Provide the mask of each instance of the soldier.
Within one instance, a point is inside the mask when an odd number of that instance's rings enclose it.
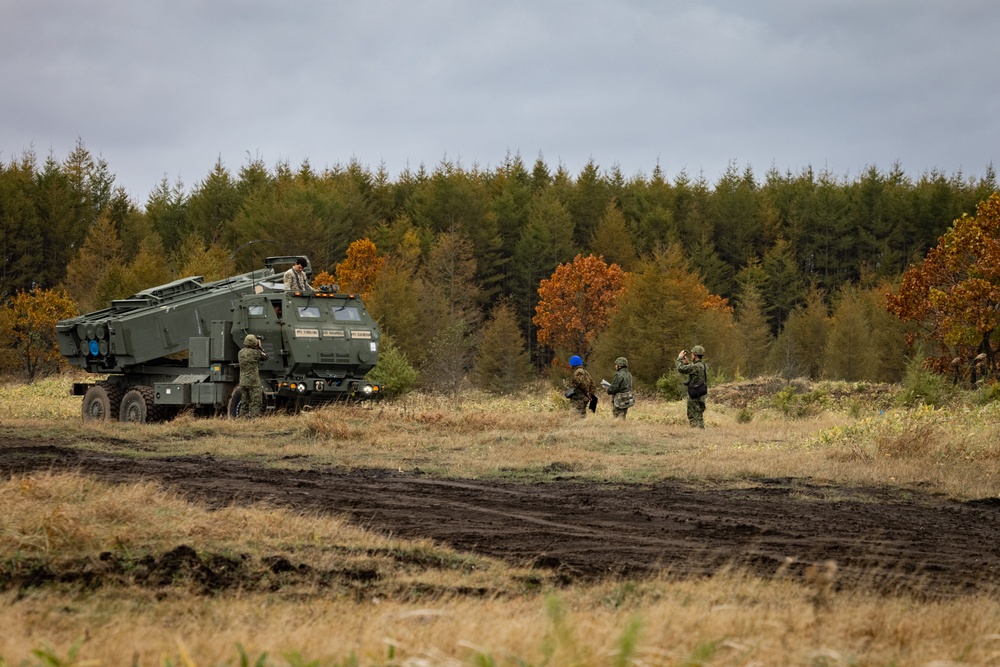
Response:
[[[634,395],[632,391],[633,380],[628,367],[628,360],[624,357],[620,357],[615,360],[616,373],[606,392],[612,396],[613,416],[617,418],[625,419],[629,408],[634,404]]]
[[[255,335],[248,333],[244,340],[244,348],[237,354],[240,367],[240,386],[242,393],[242,399],[241,416],[253,418],[262,415],[263,391],[259,371],[259,363],[269,358],[262,348],[261,343]]]
[[[676,360],[677,371],[688,377],[685,383],[688,392],[687,405],[687,414],[691,427],[704,428],[704,421],[703,416],[706,408],[705,397],[708,388],[707,381],[707,366],[703,359],[705,352],[701,345],[695,345],[692,349],[693,360],[689,359],[687,350],[681,350]]]
[[[584,369],[581,357],[574,355],[569,360],[573,373],[570,379],[570,392],[568,396],[576,410],[580,413],[580,417],[585,417],[588,407],[595,413],[597,402],[596,387],[588,371]]]
[[[309,284],[304,270],[307,265],[307,259],[298,256],[293,267],[286,271],[284,275],[284,291],[309,292],[313,291]]]

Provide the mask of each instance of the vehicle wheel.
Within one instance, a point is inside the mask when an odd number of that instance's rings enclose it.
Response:
[[[138,386],[127,391],[122,398],[119,413],[120,422],[145,423],[160,421],[165,417],[165,412],[162,407],[154,404],[154,393],[151,387]]]
[[[89,388],[83,397],[82,410],[82,417],[84,421],[105,421],[117,419],[119,412],[119,405],[123,394],[119,386],[98,384]]]
[[[237,419],[246,415],[242,412],[242,404],[243,394],[241,386],[237,386],[232,393],[228,405],[228,415],[230,419]]]

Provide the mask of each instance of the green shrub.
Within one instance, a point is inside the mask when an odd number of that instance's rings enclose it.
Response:
[[[908,362],[902,383],[902,390],[897,394],[896,399],[898,403],[904,406],[911,407],[922,403],[933,406],[942,406],[954,391],[945,377],[926,367],[923,362],[923,355],[918,353]]]
[[[777,410],[787,417],[793,419],[797,419],[818,414],[826,407],[828,397],[825,392],[817,390],[800,393],[795,385],[789,385],[771,396],[770,401],[770,407]]]
[[[753,412],[748,407],[740,408],[736,415],[737,422],[742,424],[751,422],[754,416]]]
[[[993,381],[991,381],[980,387],[977,391],[977,402],[981,405],[986,405],[995,402],[1000,401],[1000,383]]]
[[[405,353],[397,347],[390,337],[383,335],[377,365],[365,376],[368,382],[377,383],[382,387],[383,395],[387,398],[393,398],[401,396],[412,390],[416,384],[418,378],[418,374],[409,361]]]
[[[656,380],[656,388],[660,395],[667,400],[679,400],[686,397],[686,389],[683,383],[683,378],[680,373],[672,372],[661,376]]]

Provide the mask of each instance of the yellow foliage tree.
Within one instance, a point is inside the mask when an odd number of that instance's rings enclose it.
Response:
[[[76,303],[83,313],[105,307],[108,303],[102,292],[106,291],[105,284],[109,282],[109,272],[121,272],[123,257],[123,246],[115,226],[109,215],[105,212],[90,227],[83,243],[72,260],[68,264],[65,284],[66,292]]]
[[[17,358],[19,370],[29,382],[41,375],[57,371],[67,364],[59,351],[56,335],[55,326],[58,321],[75,316],[78,312],[72,299],[62,290],[45,290],[37,288],[30,291],[20,291],[0,310],[0,334],[3,346],[12,353],[6,356]]]
[[[385,263],[386,259],[378,255],[375,244],[370,240],[366,238],[353,241],[348,248],[345,260],[337,265],[335,270],[336,280],[342,291],[355,294],[359,293],[365,296],[370,293],[377,277]]]

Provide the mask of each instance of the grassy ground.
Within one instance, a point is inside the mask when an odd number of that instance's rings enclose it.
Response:
[[[106,585],[51,581],[37,587],[0,593],[0,664],[371,665],[909,665],[996,664],[1000,659],[1000,599],[982,597],[933,602],[828,591],[820,574],[810,579],[776,578],[765,582],[734,571],[696,582],[659,579],[562,588],[541,574],[423,544],[378,537],[334,519],[259,508],[232,508],[210,512],[147,484],[113,489],[73,475],[37,475],[0,481],[0,560],[9,571],[43,570],[76,558],[103,572]],[[990,407],[899,410],[867,406],[859,395],[839,409],[789,410],[787,405],[710,405],[705,431],[688,429],[681,404],[643,399],[622,424],[603,409],[582,421],[566,411],[558,392],[543,390],[511,400],[468,397],[458,402],[418,396],[369,409],[325,409],[293,417],[270,417],[252,425],[186,417],[160,425],[82,424],[77,399],[66,396],[67,379],[27,386],[0,387],[0,444],[45,438],[136,455],[199,454],[259,460],[276,466],[315,463],[396,468],[472,478],[545,479],[558,461],[560,474],[623,482],[668,478],[737,485],[748,477],[809,477],[837,484],[913,485],[959,498],[997,496],[1000,453],[997,412]],[[250,584],[207,594],[197,579],[162,588],[139,583],[143,563],[180,545],[233,562]],[[272,566],[281,554],[308,567],[308,573],[347,573],[339,578],[297,575]],[[134,567],[119,562],[114,570],[99,554],[109,549],[134,554]],[[361,575],[379,571],[377,583]]]

